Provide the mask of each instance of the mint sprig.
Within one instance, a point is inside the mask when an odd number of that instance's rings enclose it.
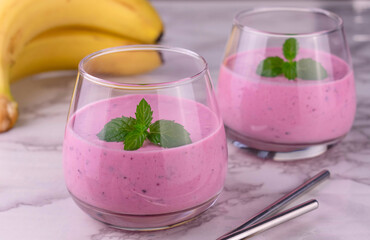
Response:
[[[297,76],[297,71],[296,62],[284,62],[282,66],[282,71],[285,77],[290,80],[294,80]]]
[[[121,118],[117,118],[113,119],[105,125],[103,129],[97,134],[98,138],[107,142],[123,142],[127,134],[135,129],[134,127],[136,124],[136,119],[129,117],[131,118],[129,118],[122,116]]]
[[[153,112],[150,105],[143,98],[137,106],[135,114],[136,118],[122,116],[121,118],[116,118],[107,123],[101,131],[96,135],[100,140],[108,142],[124,142],[124,149],[129,151],[136,150],[143,146],[144,143],[147,139],[154,144],[166,148],[172,148],[192,143],[191,142],[190,135],[181,124],[168,120],[159,120],[153,123],[151,123],[153,119]]]
[[[297,55],[298,49],[299,49],[299,45],[298,41],[294,38],[290,38],[286,40],[283,45],[283,53],[285,58],[290,62],[291,62],[294,60]]]
[[[135,129],[134,131],[128,133],[125,138],[124,141],[124,150],[128,150],[128,151],[132,150],[136,150],[140,148],[143,144],[148,134],[146,131],[140,131]]]
[[[283,54],[287,61],[285,61],[281,58],[277,56],[273,57],[269,57],[261,61],[257,67],[256,73],[261,76],[266,77],[275,77],[283,75],[289,80],[294,80],[297,78],[304,80],[321,80],[325,79],[328,75],[324,67],[318,62],[310,58],[301,59],[298,61],[294,61],[298,53],[299,47],[298,41],[294,38],[288,38],[284,43],[282,48]]]
[[[150,125],[150,132],[148,136],[148,139],[153,143],[162,146],[166,146],[170,148],[175,147],[181,146],[182,145],[191,143],[191,138],[190,140],[189,134],[184,128],[183,126],[173,121],[165,120],[159,120],[154,123]]]
[[[257,71],[259,75],[266,77],[275,77],[280,75],[283,73],[282,68],[282,66],[284,62],[284,60],[279,57],[269,57],[265,59],[261,65],[261,62],[258,66]]]
[[[135,113],[137,124],[138,125],[142,128],[146,130],[150,125],[153,118],[152,115],[153,115],[153,111],[151,110],[151,106],[146,102],[144,98],[143,98],[138,105]]]
[[[300,59],[297,63],[297,74],[301,79],[306,80],[321,80],[327,77],[327,73],[325,69],[320,63],[313,60],[313,59],[306,58],[304,59]]]

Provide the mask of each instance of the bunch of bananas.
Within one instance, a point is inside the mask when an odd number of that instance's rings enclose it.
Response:
[[[147,0],[0,0],[0,133],[9,130],[16,122],[18,115],[17,103],[13,98],[10,91],[10,83],[27,75],[53,70],[72,69],[77,68],[78,63],[84,56],[98,50],[110,47],[133,44],[148,44],[157,42],[163,33],[163,25],[157,13]],[[160,56],[152,59],[158,67]]]

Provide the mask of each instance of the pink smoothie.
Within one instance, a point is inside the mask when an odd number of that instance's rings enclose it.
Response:
[[[219,194],[223,187],[227,166],[227,153],[225,135],[222,121],[207,107],[193,101],[160,95],[129,95],[96,102],[82,108],[70,117],[66,129],[63,153],[65,177],[68,190],[78,199],[95,207],[118,213],[140,215],[171,213],[191,208],[206,202]],[[193,143],[175,148],[165,149],[146,142],[143,148],[135,151],[123,151],[123,143],[110,143],[99,140],[96,135],[111,119],[123,116],[130,116],[135,117],[136,106],[143,97],[152,106],[154,121],[161,119],[173,120],[183,125],[189,133]]]
[[[319,143],[334,140],[343,136],[349,131],[354,119],[356,104],[354,78],[351,68],[341,59],[332,55],[301,49],[297,59],[304,58],[313,58],[324,66],[328,73],[328,78],[319,81],[315,80],[304,80],[290,81],[283,77],[270,78],[262,77],[256,74],[257,67],[261,60],[270,56],[282,56],[281,49],[271,49],[267,50],[259,50],[241,53],[227,58],[221,67],[218,85],[218,99],[221,112],[226,126],[243,136],[248,138],[270,143],[291,144],[306,144]]]

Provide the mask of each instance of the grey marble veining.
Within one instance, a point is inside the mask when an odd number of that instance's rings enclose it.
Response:
[[[331,170],[332,178],[294,203],[317,197],[320,203],[320,209],[254,237],[257,240],[279,239],[290,240],[370,240],[370,140],[370,83],[369,79],[370,45],[370,3],[362,1],[353,3],[345,2],[314,3],[304,2],[268,3],[268,5],[323,7],[339,14],[343,17],[348,40],[352,54],[357,86],[358,108],[354,125],[347,137],[339,144],[323,155],[313,160],[283,163],[257,159],[229,143],[229,169],[224,191],[214,207],[190,223],[170,230],[155,232],[137,233],[115,230],[93,220],[85,214],[73,203],[66,190],[63,177],[61,153],[65,122],[75,79],[75,73],[67,73],[63,75],[45,75],[28,78],[11,86],[19,102],[21,115],[16,128],[0,136],[0,240],[7,240],[144,240],[174,239],[181,240],[211,240],[237,226],[264,207],[312,175],[325,168]],[[183,1],[159,1],[154,3],[164,20],[166,27],[166,33],[162,44],[184,47],[198,52],[208,60],[213,80],[217,80],[218,70],[234,14],[241,9],[257,6],[266,6],[267,2],[219,1],[191,2]]]

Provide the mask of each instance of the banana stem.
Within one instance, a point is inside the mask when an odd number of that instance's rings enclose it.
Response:
[[[0,133],[8,130],[12,128],[14,125],[18,117],[18,104],[14,101],[10,91],[9,80],[6,73],[5,75],[3,70],[0,73],[0,77],[2,77],[2,79],[0,79]]]
[[[8,99],[7,97],[1,96],[0,97],[0,132],[4,132],[12,128],[14,125],[18,117],[18,108],[17,103],[13,101]]]

